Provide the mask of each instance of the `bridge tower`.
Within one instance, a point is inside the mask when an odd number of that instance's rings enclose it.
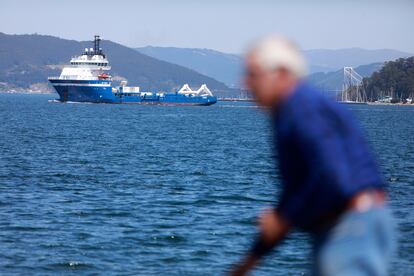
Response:
[[[358,103],[367,102],[367,98],[365,90],[363,84],[363,77],[356,72],[352,67],[343,67],[343,87],[341,95],[341,102],[356,102]]]

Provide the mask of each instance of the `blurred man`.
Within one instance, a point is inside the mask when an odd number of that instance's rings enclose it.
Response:
[[[336,103],[327,99],[305,83],[306,64],[300,51],[290,41],[276,37],[269,37],[256,44],[248,53],[246,83],[260,105],[268,108],[274,125],[274,133],[280,170],[282,177],[282,192],[277,206],[264,211],[259,220],[260,234],[245,260],[234,269],[233,275],[245,275],[294,228],[310,233],[313,238],[314,254],[313,275],[386,275],[393,246],[393,224],[391,215],[386,203],[385,184],[379,172],[373,156],[361,131],[349,113]]]

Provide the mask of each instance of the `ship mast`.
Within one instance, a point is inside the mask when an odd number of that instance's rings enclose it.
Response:
[[[102,48],[100,48],[100,42],[101,40],[99,35],[95,35],[94,38],[94,45],[93,54],[96,55],[102,55],[105,59],[105,56],[102,51]]]

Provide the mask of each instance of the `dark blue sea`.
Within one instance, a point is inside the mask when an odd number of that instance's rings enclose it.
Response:
[[[249,246],[254,235],[256,215],[263,207],[274,204],[280,181],[272,157],[270,127],[264,114],[251,103],[222,102],[210,107],[191,107],[85,104],[65,104],[47,101],[57,96],[51,95],[0,94],[0,275],[87,275],[91,274],[154,275],[223,275]],[[399,224],[399,249],[393,263],[393,275],[413,275],[414,264],[414,106],[377,106],[356,105],[348,106],[360,120],[377,155],[385,177],[390,184],[391,204]],[[280,249],[266,259],[254,275],[305,275],[310,262],[308,238],[305,234],[295,233]]]

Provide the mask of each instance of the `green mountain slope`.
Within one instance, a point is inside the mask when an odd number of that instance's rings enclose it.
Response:
[[[80,54],[85,47],[91,47],[92,45],[90,41],[81,42],[40,35],[8,35],[0,32],[0,83],[26,88],[35,83],[43,83],[47,82],[47,77],[59,75],[62,65],[68,63],[71,57]],[[219,94],[229,90],[226,85],[210,77],[205,76],[190,69],[153,58],[138,52],[132,49],[116,43],[104,40],[102,43],[103,50],[107,55],[112,66],[112,75],[119,79],[126,78],[131,85],[137,85],[146,90],[178,90],[185,82],[195,87],[205,83],[215,92]]]

